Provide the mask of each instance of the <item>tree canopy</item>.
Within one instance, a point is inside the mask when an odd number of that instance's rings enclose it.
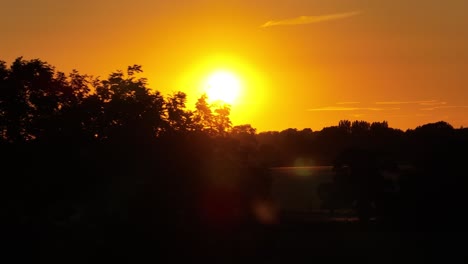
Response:
[[[186,106],[187,96],[183,91],[164,96],[158,91],[150,89],[145,78],[139,77],[143,70],[140,65],[129,66],[125,72],[121,71],[112,72],[106,79],[100,79],[74,71],[67,75],[58,71],[52,66],[38,59],[26,60],[20,57],[15,60],[9,68],[4,61],[0,63],[0,113],[2,120],[0,124],[1,138],[4,142],[25,142],[33,140],[46,140],[64,138],[72,138],[76,140],[93,140],[100,141],[126,138],[153,139],[165,133],[179,132],[202,131],[214,136],[223,136],[230,131],[232,124],[229,117],[230,109],[228,105],[208,105],[206,94],[199,98],[195,110],[191,110]]]

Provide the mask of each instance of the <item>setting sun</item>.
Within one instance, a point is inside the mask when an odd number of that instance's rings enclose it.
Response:
[[[231,72],[225,71],[218,71],[211,74],[207,79],[205,87],[209,100],[214,102],[217,101],[221,101],[225,103],[232,104],[235,102],[239,95],[241,87],[239,78]]]

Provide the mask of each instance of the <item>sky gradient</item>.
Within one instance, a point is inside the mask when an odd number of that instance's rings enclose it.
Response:
[[[231,111],[234,124],[250,123],[260,131],[311,128],[316,131],[326,126],[336,125],[341,119],[375,121],[387,120],[390,126],[403,129],[412,128],[426,123],[444,120],[456,127],[468,126],[468,15],[468,0],[415,0],[411,1],[397,0],[380,1],[360,0],[291,0],[283,1],[255,0],[218,1],[196,0],[175,1],[133,0],[92,1],[88,0],[0,0],[0,59],[9,63],[19,56],[29,59],[39,58],[55,66],[60,71],[69,72],[74,68],[84,73],[105,77],[111,72],[135,64],[141,64],[151,87],[167,94],[176,91],[186,92],[192,105],[201,93],[200,84],[209,73],[221,69],[227,69],[237,74],[243,83],[243,94]]]

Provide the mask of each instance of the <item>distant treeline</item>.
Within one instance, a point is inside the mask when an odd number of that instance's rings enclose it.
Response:
[[[365,149],[377,155],[382,163],[407,166],[448,166],[447,162],[461,164],[466,158],[466,151],[468,147],[468,128],[460,128],[456,129],[446,122],[442,121],[427,124],[404,131],[390,127],[386,121],[369,123],[365,121],[357,121],[342,120],[335,126],[325,128],[319,131],[308,129],[299,130],[290,128],[282,131],[264,132],[258,134],[257,138],[259,145],[260,156],[266,158],[271,166],[299,166],[332,165],[336,162],[336,158],[344,152],[350,149],[357,148]]]

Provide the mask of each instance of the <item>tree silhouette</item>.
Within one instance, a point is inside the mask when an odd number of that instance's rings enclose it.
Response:
[[[153,92],[146,87],[146,79],[142,78],[137,78],[136,74],[142,71],[140,66],[134,65],[127,68],[127,75],[120,71],[111,73],[107,79],[99,82],[96,88],[97,101],[100,107],[97,118],[102,126],[96,133],[99,138],[111,138],[116,137],[120,139],[129,136],[133,138],[146,138],[153,137],[160,131],[165,129],[167,121],[163,120],[163,115],[165,102],[159,92]],[[138,132],[137,136],[134,132]]]
[[[195,123],[196,130],[200,131],[204,131],[212,135],[219,135],[226,136],[230,130],[232,125],[231,121],[229,117],[230,113],[230,106],[225,104],[216,103],[211,105],[207,102],[208,98],[206,94],[203,94],[198,100],[196,104],[196,108],[193,119]]]
[[[209,133],[214,133],[213,130],[213,114],[211,109],[207,101],[207,95],[203,94],[197,101],[196,105],[196,109],[194,113],[194,120],[197,125],[197,130],[200,131],[206,131]]]
[[[166,103],[167,120],[168,120],[169,127],[177,131],[187,131],[191,130],[193,126],[192,121],[192,112],[185,109],[186,107],[186,94],[181,92],[177,92],[167,98]]]
[[[221,106],[217,106],[214,111],[214,113],[215,113],[213,117],[215,133],[226,136],[227,134],[231,128],[232,124],[229,117],[230,113],[230,106],[228,105],[223,105]]]

